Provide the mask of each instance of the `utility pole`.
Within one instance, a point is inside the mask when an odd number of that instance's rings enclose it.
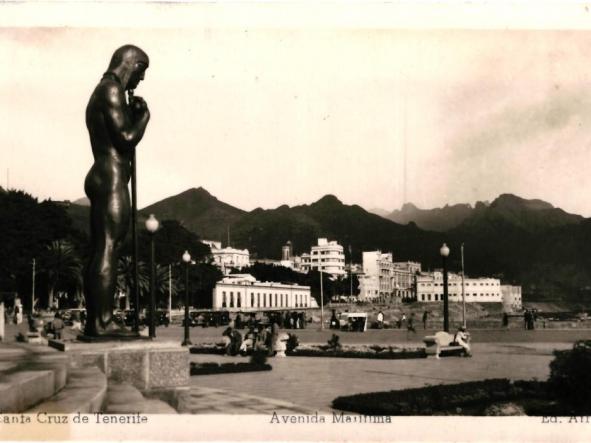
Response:
[[[32,263],[32,284],[31,305],[31,314],[32,316],[34,312],[35,298],[35,286],[36,266],[36,262],[35,258],[33,258]]]
[[[169,279],[169,301],[168,306],[169,316],[169,320],[172,320],[172,312],[171,314],[172,306],[172,282],[171,269],[171,265],[170,263],[168,267]]]
[[[323,292],[323,274],[322,269],[323,268],[319,267],[320,271],[320,287],[321,295],[320,299],[321,305],[321,322],[320,329],[323,330],[324,326],[324,311]]]
[[[353,289],[352,270],[353,263],[352,258],[352,249],[351,245],[349,245],[350,263],[350,300],[352,300],[353,293]]]
[[[464,260],[464,243],[462,243],[461,246],[461,265],[462,287],[462,314],[463,326],[465,329],[466,325],[466,315],[465,294],[465,281]]]

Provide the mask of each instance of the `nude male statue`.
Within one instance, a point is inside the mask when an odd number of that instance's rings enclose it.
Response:
[[[131,161],[133,151],[142,138],[150,117],[146,102],[141,97],[133,97],[130,105],[126,103],[125,91],[133,91],[144,77],[149,61],[147,54],[136,46],[127,45],[115,50],[107,71],[93,92],[86,109],[86,125],[89,132],[94,162],[85,179],[85,191],[91,202],[90,218],[91,228],[91,255],[85,271],[84,284],[87,312],[87,318],[84,332],[86,336],[97,337],[124,334],[120,327],[113,323],[113,313],[119,251],[127,233],[130,222],[131,211],[128,185],[131,174]]]

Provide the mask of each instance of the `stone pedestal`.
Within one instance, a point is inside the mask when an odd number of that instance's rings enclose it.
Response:
[[[173,342],[152,342],[140,341],[134,342],[105,342],[91,343],[69,342],[65,343],[61,350],[68,354],[71,368],[80,368],[96,366],[105,373],[109,382],[116,383],[126,383],[134,386],[145,394],[166,398],[168,402],[174,404],[177,397],[184,391],[188,391],[190,378],[189,350]]]

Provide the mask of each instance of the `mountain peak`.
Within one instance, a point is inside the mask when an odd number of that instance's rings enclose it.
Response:
[[[336,196],[331,194],[327,194],[317,201],[316,204],[327,205],[342,204],[342,203]]]
[[[417,206],[410,202],[407,202],[402,205],[401,210],[403,212],[416,211],[420,209]]]
[[[508,209],[521,209],[536,210],[553,209],[554,207],[550,203],[537,199],[525,199],[513,194],[505,193],[507,194],[502,194],[493,201],[490,206],[491,208]]]

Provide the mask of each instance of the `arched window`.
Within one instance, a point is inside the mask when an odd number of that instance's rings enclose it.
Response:
[[[251,301],[250,306],[253,307],[255,306],[254,297],[254,293],[251,292]]]
[[[227,302],[226,293],[224,290],[222,293],[222,306],[223,308],[227,307]]]
[[[230,308],[233,308],[234,306],[234,296],[233,292],[230,292]]]
[[[257,293],[257,307],[260,307],[261,306],[260,301],[261,301],[260,298],[260,293]]]
[[[240,308],[241,306],[241,294],[239,293],[237,293],[237,307]]]

